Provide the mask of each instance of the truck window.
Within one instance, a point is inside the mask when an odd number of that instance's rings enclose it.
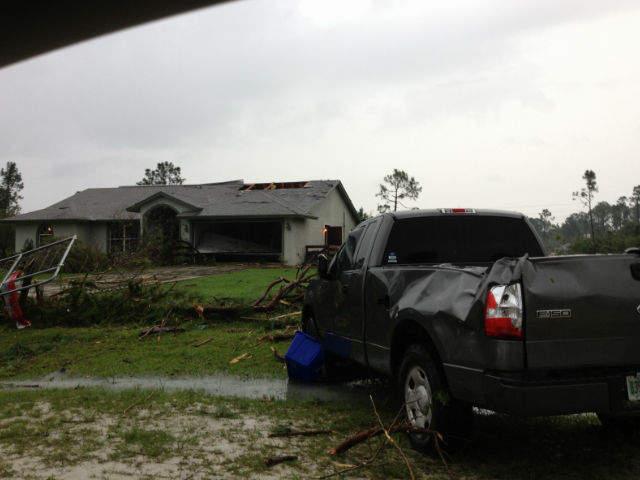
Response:
[[[433,264],[446,263],[472,265],[489,263],[504,257],[518,257],[528,254],[532,256],[543,256],[544,254],[537,240],[525,221],[518,218],[493,216],[435,216],[402,219],[395,222],[388,240],[382,264]]]
[[[348,270],[354,269],[355,259],[355,253],[357,249],[358,243],[366,227],[360,227],[350,232],[346,240],[337,254],[332,264],[331,270],[334,275],[339,275],[340,272]]]
[[[371,249],[377,232],[380,220],[379,218],[372,221],[365,226],[365,230],[359,243],[354,262],[354,269],[360,269],[363,267],[365,260]]]

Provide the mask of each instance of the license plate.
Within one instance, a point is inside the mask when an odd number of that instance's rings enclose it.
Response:
[[[628,396],[629,401],[636,402],[640,401],[640,373],[638,373],[634,376],[627,376],[626,379],[627,388]]]

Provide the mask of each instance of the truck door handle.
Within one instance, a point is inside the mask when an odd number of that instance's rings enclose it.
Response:
[[[384,306],[387,309],[391,308],[390,307],[390,299],[388,295],[383,296],[385,297],[381,297],[377,299],[377,304]]]

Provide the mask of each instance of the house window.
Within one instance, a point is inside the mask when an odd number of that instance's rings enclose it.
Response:
[[[135,221],[131,222],[114,222],[109,225],[109,253],[127,253],[135,251],[138,246],[140,227],[139,222]]]
[[[325,225],[324,231],[325,233],[325,244],[328,246],[340,246],[342,243],[342,226],[335,226]]]
[[[39,226],[37,234],[37,245],[39,246],[44,245],[50,242],[54,239],[54,230],[52,224],[43,224]]]

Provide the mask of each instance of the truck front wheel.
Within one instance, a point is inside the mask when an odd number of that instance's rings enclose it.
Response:
[[[423,345],[411,345],[406,351],[399,372],[399,386],[407,420],[412,427],[425,432],[410,432],[409,437],[413,447],[419,450],[426,450],[433,445],[436,432],[443,436],[446,444],[450,446],[468,433],[472,422],[472,411],[471,406],[462,404],[450,398],[439,368],[429,352]]]

